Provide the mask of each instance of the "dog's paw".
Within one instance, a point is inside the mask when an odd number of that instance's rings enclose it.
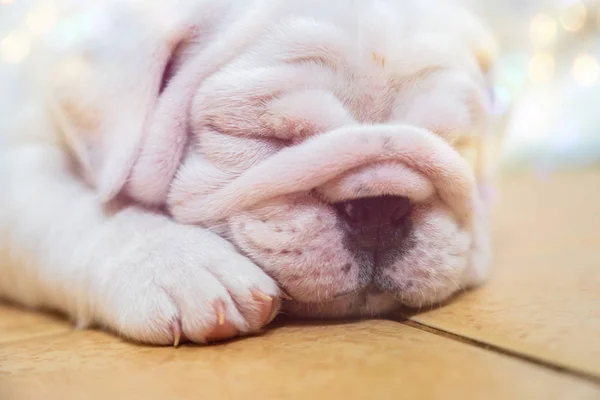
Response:
[[[232,245],[216,235],[201,229],[172,224],[157,235],[141,235],[137,244],[127,244],[128,254],[122,261],[104,269],[103,275],[96,275],[98,292],[90,293],[96,321],[132,340],[152,344],[177,344],[181,341],[200,343],[227,339],[256,332],[272,320],[280,309],[280,296],[277,284],[257,266],[237,252]]]

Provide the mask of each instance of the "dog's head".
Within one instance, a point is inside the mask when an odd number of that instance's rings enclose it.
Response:
[[[178,222],[201,225],[226,238],[276,280],[294,300],[287,303],[288,312],[307,315],[370,315],[388,312],[399,305],[420,306],[442,301],[458,290],[481,282],[487,267],[488,248],[482,200],[477,190],[475,169],[458,147],[478,141],[486,128],[489,100],[487,74],[494,54],[488,34],[474,17],[453,5],[433,2],[380,0],[365,2],[271,2],[263,0],[251,6],[246,2],[202,2],[170,17],[158,11],[163,22],[158,30],[155,17],[139,22],[114,49],[93,48],[84,43],[88,56],[65,59],[57,71],[64,75],[54,89],[56,104],[66,117],[67,137],[92,182],[106,200],[121,192],[147,205],[164,206]],[[140,10],[121,6],[119,13],[133,13],[139,20]],[[85,79],[87,87],[75,86]]]

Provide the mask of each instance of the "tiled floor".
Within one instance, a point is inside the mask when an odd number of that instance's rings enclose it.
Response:
[[[563,173],[546,180],[525,176],[505,178],[502,184],[502,200],[495,215],[495,270],[490,284],[476,291],[464,294],[446,306],[411,317],[411,321],[368,321],[343,324],[297,324],[282,322],[261,336],[212,347],[153,348],[129,344],[102,332],[74,331],[59,318],[20,311],[6,306],[0,308],[0,399],[187,399],[244,398],[248,399],[319,398],[363,399],[419,399],[423,398],[468,399],[600,399],[600,172]]]

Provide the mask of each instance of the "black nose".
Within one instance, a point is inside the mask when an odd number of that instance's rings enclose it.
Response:
[[[410,227],[409,217],[411,210],[411,205],[408,197],[396,196],[380,196],[355,199],[335,204],[351,241],[360,248],[369,250],[388,249],[401,244],[408,234]]]

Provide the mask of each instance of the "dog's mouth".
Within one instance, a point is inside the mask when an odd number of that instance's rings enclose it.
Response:
[[[295,302],[306,305],[325,305],[353,298],[361,298],[365,301],[367,297],[378,296],[387,296],[393,299],[394,295],[379,287],[375,284],[370,284],[362,286],[355,289],[344,291],[340,293],[337,293],[328,298],[321,298],[318,300],[314,299],[304,300],[298,300],[286,294],[286,301],[291,302]]]
[[[300,301],[292,299],[283,301],[284,313],[298,317],[305,318],[356,318],[383,315],[385,315],[395,311],[402,307],[401,301],[391,294],[376,286],[371,284],[358,289],[341,293],[327,300],[315,301]]]
[[[333,297],[330,301],[334,301],[338,299],[343,298],[347,296],[364,295],[375,295],[384,293],[383,289],[380,288],[373,284],[369,284],[369,285],[353,290],[346,291],[335,295]],[[323,301],[327,303],[327,300]]]
[[[332,299],[323,301],[323,303],[342,300],[349,297],[360,297],[379,296],[384,295],[394,297],[391,293],[385,291],[384,289],[373,283],[372,283],[354,290],[346,291],[335,295]]]

